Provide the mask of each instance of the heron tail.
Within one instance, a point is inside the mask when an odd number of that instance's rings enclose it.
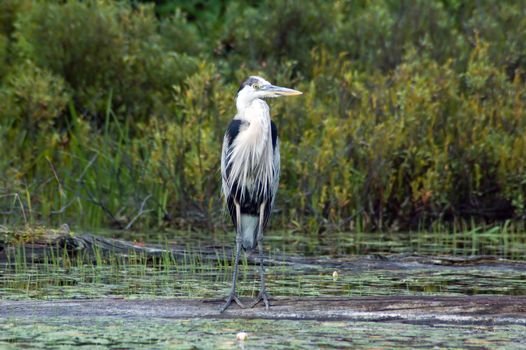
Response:
[[[255,248],[257,243],[256,239],[258,226],[258,216],[251,215],[245,214],[241,214],[241,227],[242,243],[242,247],[246,250],[251,250]]]

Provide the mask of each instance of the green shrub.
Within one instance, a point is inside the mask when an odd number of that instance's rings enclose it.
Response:
[[[242,2],[231,2],[226,10],[224,28],[216,53],[230,62],[232,68],[236,69],[240,66],[246,65],[253,70],[263,66],[268,71],[276,74],[281,63],[296,62],[300,69],[305,69],[309,66],[310,50],[317,44],[320,33],[332,27],[331,16],[334,11],[330,2],[320,1],[302,1],[298,0],[276,1],[272,0],[260,3],[256,6],[247,6]]]
[[[422,0],[408,1],[387,1],[355,2],[339,3],[337,12],[341,18],[335,30],[324,33],[323,43],[337,52],[347,52],[350,58],[360,63],[361,67],[388,70],[392,69],[402,62],[407,50],[416,49],[419,54],[443,62],[452,56],[461,61],[464,57],[466,45],[465,39],[461,32],[455,16],[448,12],[443,2]]]
[[[195,64],[192,59],[181,53],[169,50],[178,47],[172,43],[167,48],[168,38],[163,38],[158,32],[159,24],[156,20],[151,6],[142,6],[134,10],[122,3],[89,1],[85,2],[72,1],[65,4],[43,2],[34,4],[31,10],[23,14],[17,22],[17,48],[20,56],[28,59],[62,77],[73,90],[75,102],[79,109],[96,117],[101,124],[107,97],[111,94],[115,110],[119,112],[119,116],[124,115],[138,119],[144,119],[151,113],[166,113],[166,110],[155,110],[170,99],[169,92],[171,85],[181,81],[195,70]],[[170,23],[182,26],[184,22],[176,19]],[[172,29],[171,37],[177,39]]]
[[[4,0],[0,2],[0,33],[8,37],[14,32],[15,28],[15,24],[16,18],[19,13],[24,13],[30,10],[32,2],[28,0]]]
[[[51,149],[56,145],[58,132],[61,126],[57,124],[57,119],[64,113],[69,97],[62,79],[43,69],[37,67],[30,61],[13,68],[12,72],[6,77],[2,95],[3,104],[0,108],[0,124],[5,127],[9,127],[9,131],[6,135],[9,146],[17,166],[31,166],[40,153]]]
[[[118,24],[118,16],[124,15],[118,6],[111,6],[93,2],[84,3],[78,2],[69,2],[65,4],[40,2],[34,5],[30,11],[23,14],[16,23],[17,31],[17,45],[21,56],[33,60],[37,65],[44,67],[63,77],[73,89],[79,90],[82,95],[90,95],[90,89],[98,89],[104,86],[105,82],[116,80],[120,72],[114,70],[122,65],[122,51],[124,47],[124,39]]]
[[[2,113],[3,117],[10,117],[14,119],[17,127],[28,132],[30,134],[43,130],[47,130],[52,127],[55,120],[62,114],[69,99],[69,97],[65,89],[64,81],[60,78],[28,61],[18,66],[13,68],[11,73],[6,77],[4,88],[4,105],[5,109]]]
[[[0,147],[4,151],[0,159],[0,174],[2,174],[0,182],[4,192],[10,193],[27,194],[26,198],[30,198],[27,187],[29,183],[33,184],[39,183],[49,175],[49,161],[60,152],[63,135],[60,117],[64,115],[67,104],[70,98],[63,79],[27,61],[21,62],[13,68],[5,78],[0,91],[0,97],[3,102],[0,106]],[[38,201],[27,202],[28,206],[34,205],[40,208]],[[1,199],[11,202],[13,197],[5,197]],[[33,188],[37,199],[40,191]]]
[[[282,174],[274,226],[313,231],[373,229],[399,230],[460,221],[491,222],[510,219],[524,220],[526,204],[526,101],[524,44],[526,4],[514,1],[372,1],[332,2],[273,1],[258,2],[235,0],[215,3],[203,10],[197,2],[159,2],[158,7],[108,1],[0,2],[0,27],[0,95],[0,147],[13,151],[0,156],[0,207],[11,211],[13,198],[1,193],[18,194],[30,220],[60,223],[71,221],[82,226],[105,226],[145,228],[165,226],[218,228],[221,224],[222,205],[219,193],[220,147],[226,125],[235,114],[234,97],[240,81],[250,74],[260,74],[280,85],[296,87],[305,93],[300,98],[269,101],[281,137]]]
[[[284,144],[284,181],[287,185],[286,196],[293,203],[302,204],[292,210],[316,216],[318,223],[327,220],[339,226],[347,219],[363,216],[370,227],[410,227],[415,224],[437,220],[477,216],[483,218],[522,216],[524,201],[524,173],[519,154],[524,151],[524,86],[517,77],[513,83],[506,79],[505,72],[489,62],[487,45],[481,44],[472,51],[467,72],[462,77],[456,74],[450,61],[440,65],[433,60],[420,58],[411,50],[401,64],[389,75],[348,73],[344,60],[332,64],[322,53],[317,58],[320,65],[314,64],[321,88],[312,83],[306,92],[320,97],[319,91],[328,91],[330,96],[323,99],[303,99],[304,107],[285,105],[285,111],[277,111],[278,115],[292,116],[293,123],[279,123],[284,126],[283,135],[301,135],[297,144]],[[330,75],[341,79],[321,79],[325,67]],[[511,158],[515,159],[513,165],[499,171]],[[335,75],[334,67],[345,67]]]
[[[7,51],[8,41],[7,37],[1,34],[0,35],[0,84],[7,71],[8,71],[7,60]]]

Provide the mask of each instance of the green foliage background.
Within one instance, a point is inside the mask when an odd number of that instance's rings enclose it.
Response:
[[[239,83],[249,75],[260,74],[275,83],[304,91],[303,97],[270,102],[282,141],[282,177],[273,226],[313,230],[402,230],[463,221],[490,222],[510,219],[520,221],[526,217],[526,1],[397,0],[313,1],[294,0],[170,1],[53,1],[1,0],[0,5],[0,219],[3,223],[34,222],[50,224],[67,223],[84,227],[156,228],[165,226],[218,228],[225,224],[219,192],[220,149],[225,126],[235,113],[234,97]]]

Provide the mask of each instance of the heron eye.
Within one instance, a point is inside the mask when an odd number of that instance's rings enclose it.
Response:
[[[255,83],[251,86],[255,89],[259,89],[260,85],[259,87],[259,84]]]

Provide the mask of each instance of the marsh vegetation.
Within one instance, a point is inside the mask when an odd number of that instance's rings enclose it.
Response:
[[[526,1],[364,1],[282,0],[256,1],[54,1],[4,0],[0,2],[0,234],[0,304],[16,309],[64,300],[119,300],[152,302],[209,299],[227,293],[232,271],[232,234],[219,197],[219,157],[224,128],[235,113],[233,99],[241,80],[256,73],[278,84],[303,90],[304,96],[289,103],[271,102],[281,141],[282,177],[271,227],[265,238],[269,292],[277,298],[435,297],[483,297],[522,298],[526,293],[526,40]],[[524,348],[524,314],[512,323],[474,322],[424,324],[393,319],[388,322],[193,318],[186,319],[97,316],[41,318],[14,313],[0,319],[0,346],[49,347],[144,347],[229,348],[243,345],[235,341],[235,331],[248,330],[250,347],[326,348],[343,346],[382,348],[425,346]],[[239,291],[242,297],[254,297],[258,287],[254,255],[242,258]],[[42,243],[48,229],[66,224],[72,227],[59,240]]]
[[[72,224],[87,228],[106,227],[145,229],[190,228],[223,229],[218,177],[220,146],[226,124],[235,113],[233,99],[239,83],[252,74],[260,74],[283,86],[294,86],[306,94],[286,105],[277,101],[272,106],[282,143],[282,180],[273,221],[274,229],[297,229],[305,231],[437,230],[441,224],[461,230],[466,225],[509,221],[519,231],[524,231],[526,152],[525,22],[526,4],[521,1],[464,2],[460,1],[309,1],[219,1],[201,8],[200,1],[156,1],[157,5],[148,2],[3,0],[0,4],[0,148],[9,151],[0,153],[0,219],[5,223]]]

